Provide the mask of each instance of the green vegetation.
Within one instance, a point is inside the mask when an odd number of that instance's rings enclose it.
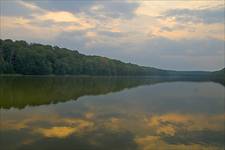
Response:
[[[217,76],[224,76],[224,69],[220,71],[216,72],[190,71],[177,71],[163,70],[155,68],[149,67],[139,66],[135,64],[121,62],[121,61],[98,56],[89,56],[81,54],[75,50],[71,50],[64,48],[60,48],[56,46],[45,45],[32,43],[30,44],[24,41],[13,41],[9,39],[3,40],[0,39],[0,74],[11,74],[34,75],[47,75],[51,74],[60,75],[92,75],[115,76],[144,76],[148,75],[171,76],[191,76],[195,75],[200,76],[210,76],[214,78]]]
[[[56,46],[53,47],[49,45],[33,44],[29,44],[24,41],[13,41],[8,39],[6,40],[0,40],[0,74],[12,74],[37,75],[43,75],[52,74],[63,75],[67,74],[74,75],[134,75],[165,74],[166,72],[162,70],[154,68],[143,67],[133,64],[128,63],[124,63],[120,61],[98,56],[88,56],[81,54],[77,51],[73,51],[65,48],[60,48]]]

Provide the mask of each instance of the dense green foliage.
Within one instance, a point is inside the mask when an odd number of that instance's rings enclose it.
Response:
[[[33,44],[29,44],[24,41],[13,41],[8,39],[6,40],[0,40],[0,73],[8,74],[12,73],[28,75],[35,75],[56,74],[65,75],[63,74],[80,75],[138,75],[161,74],[165,74],[165,71],[158,69],[146,67],[142,67],[137,65],[128,63],[124,63],[120,61],[98,56],[88,56],[81,54],[77,51],[73,51],[65,48],[60,48],[56,46],[53,47],[49,45]]]
[[[81,54],[77,51],[64,48],[60,48],[56,46],[45,45],[32,43],[30,44],[24,41],[13,41],[9,39],[5,40],[0,40],[0,74],[12,74],[35,75],[47,75],[51,74],[62,75],[92,75],[121,76],[125,75],[134,76],[145,75],[178,76],[176,75],[183,76],[210,76],[214,78],[218,76],[224,76],[224,69],[216,72],[190,71],[177,71],[163,70],[155,68],[149,67],[139,66],[134,64],[121,62],[121,61],[99,56],[89,56]]]

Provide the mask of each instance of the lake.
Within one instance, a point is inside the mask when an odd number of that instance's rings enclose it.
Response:
[[[0,109],[1,115],[0,144],[2,150],[45,150],[50,149],[59,150],[63,149],[94,150],[183,150],[224,150],[224,93],[225,91],[224,84],[217,81],[210,81],[206,79],[193,78],[167,77],[76,77],[69,76],[67,77],[50,77],[17,76],[13,77],[0,77]]]

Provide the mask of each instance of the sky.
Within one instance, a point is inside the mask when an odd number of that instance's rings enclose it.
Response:
[[[192,0],[180,1],[169,0],[165,1],[159,0],[156,1],[132,0],[54,0],[0,0],[0,39],[24,40],[30,43],[38,43],[54,45],[71,49],[77,50],[81,53],[91,55],[98,55],[146,66],[156,67],[164,69],[183,70],[217,70],[223,68],[225,64],[225,56],[224,47],[225,43],[224,24],[224,11],[225,7],[224,0],[213,0],[209,1],[205,0],[191,1]]]

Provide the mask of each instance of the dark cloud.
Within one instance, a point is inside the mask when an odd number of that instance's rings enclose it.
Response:
[[[118,18],[130,18],[134,16],[134,12],[139,5],[138,3],[134,2],[129,2],[109,1],[105,1],[91,0],[93,1],[87,0],[82,0],[84,1],[77,0],[71,1],[73,0],[59,1],[51,0],[48,0],[44,1],[35,1],[35,4],[40,7],[47,10],[54,11],[68,11],[72,13],[76,13],[83,12],[87,14],[91,15],[94,17],[99,17],[94,15],[96,15],[100,13],[104,13],[107,17]],[[96,5],[100,5],[99,4],[103,6],[102,11],[97,11],[95,12],[91,11],[91,8]]]
[[[104,11],[107,12],[108,16],[111,16],[113,18],[124,18],[128,19],[133,17],[134,16],[134,12],[137,8],[139,5],[138,3],[134,3],[133,1],[133,3],[123,2],[115,1],[117,2],[110,1],[112,2],[107,1],[109,2],[100,3],[104,6]]]
[[[45,0],[41,1],[34,1],[34,4],[44,9],[51,11],[68,11],[72,13],[76,13],[89,9],[95,2],[96,1],[84,0]]]
[[[193,9],[172,9],[168,11],[164,14],[163,18],[166,17],[175,17],[177,21],[184,22],[201,22],[209,24],[214,23],[224,23],[224,7],[218,7],[220,8],[216,8],[200,9],[199,10]]]
[[[106,16],[104,17],[119,18],[124,18],[128,19],[134,16],[134,12],[137,8],[139,5],[138,3],[134,2],[107,1],[103,1],[93,0],[92,1],[88,0],[82,0],[84,1],[77,0],[71,1],[73,0],[66,0],[62,1],[60,0],[56,1],[54,0],[34,1],[26,1],[24,0],[25,3],[29,3],[33,5],[35,5],[43,9],[50,11],[66,11],[70,12],[74,14],[79,13],[81,12],[91,16],[94,18],[100,18],[100,14],[102,14]],[[31,13],[32,15],[32,10],[28,9],[24,9],[24,6],[20,5],[18,0],[17,2],[14,1],[1,1],[1,14],[9,16],[30,16]],[[91,10],[92,6],[102,5],[103,6],[101,10],[102,11],[95,11]]]

